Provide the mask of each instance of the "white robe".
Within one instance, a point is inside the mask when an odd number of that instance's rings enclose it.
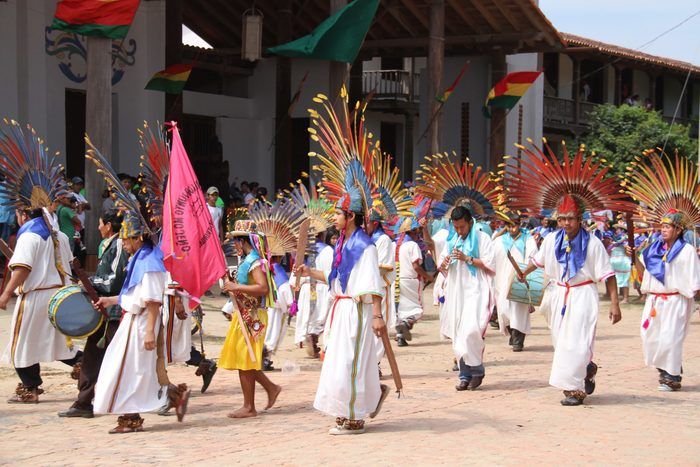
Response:
[[[594,342],[599,306],[599,299],[596,283],[604,281],[615,274],[610,262],[608,254],[600,240],[591,233],[589,240],[585,262],[583,266],[568,283],[572,286],[591,280],[591,284],[572,287],[569,290],[565,315],[561,315],[567,290],[561,280],[563,268],[558,262],[555,255],[555,245],[556,235],[549,235],[544,239],[539,251],[532,257],[532,262],[539,267],[543,267],[546,275],[557,281],[551,293],[552,320],[551,325],[552,341],[555,348],[549,384],[560,389],[572,391],[584,390],[584,382],[588,363],[593,359]]]
[[[167,400],[167,387],[161,387],[158,381],[156,370],[157,351],[146,350],[144,346],[145,335],[147,331],[147,312],[145,308],[147,302],[161,302],[164,292],[166,277],[165,272],[149,272],[144,274],[142,281],[129,292],[121,296],[121,306],[125,312],[113,339],[107,348],[95,387],[94,414],[123,414],[149,412],[160,409]],[[155,323],[156,336],[160,323],[160,314]]]
[[[75,356],[77,349],[69,350],[65,337],[54,328],[48,318],[48,304],[52,296],[63,286],[69,284],[65,277],[57,271],[53,241],[49,236],[45,241],[37,234],[27,231],[18,238],[13,255],[8,264],[11,270],[22,266],[31,270],[24,282],[16,291],[19,295],[16,301],[11,323],[10,340],[3,355],[2,362],[17,368],[24,368],[39,363],[70,359]],[[72,255],[67,237],[60,230],[58,234],[60,262],[64,271],[70,272],[70,262]]]
[[[440,312],[441,328],[442,326],[443,317],[442,310],[442,305],[439,300],[444,297],[444,277],[442,274],[438,274],[433,285],[433,304],[439,307]],[[445,246],[449,232],[447,229],[440,229],[432,238],[435,246],[436,263]],[[440,266],[439,261],[436,267]]]
[[[274,353],[279,348],[287,330],[287,316],[293,301],[293,294],[288,280],[277,287],[277,299],[273,308],[268,308],[268,321],[264,345],[270,353]]]
[[[664,370],[674,376],[680,375],[684,340],[689,330],[689,322],[694,309],[694,295],[700,288],[700,261],[693,246],[687,243],[675,259],[665,265],[665,284],[663,284],[645,270],[641,286],[642,293],[647,294],[645,305],[642,315],[642,325],[640,329],[644,354],[645,364]],[[651,309],[656,308],[656,317],[650,317]],[[643,323],[649,319],[649,326],[644,330]],[[666,296],[657,294],[670,294],[676,294]]]
[[[454,260],[449,265],[445,282],[445,302],[443,306],[446,328],[443,334],[452,339],[452,345],[454,354],[457,359],[463,358],[466,365],[475,366],[481,365],[485,346],[483,337],[486,331],[495,298],[493,288],[493,273],[495,269],[495,260],[493,243],[488,234],[478,231],[478,257],[490,271],[488,272],[481,268],[476,268],[476,275],[472,275],[466,262]],[[445,245],[439,259],[439,265],[451,253]]]
[[[387,235],[383,234],[377,240],[375,244],[378,254],[378,265],[391,267],[391,270],[380,269],[380,275],[382,279],[384,296],[382,299],[382,314],[388,329],[393,329],[396,325],[395,295],[394,291],[395,275],[395,245]],[[381,337],[374,336],[378,362],[383,357],[385,352]]]
[[[372,295],[382,296],[383,282],[379,274],[376,246],[370,245],[364,251],[351,271],[346,291],[342,291],[339,279],[335,279],[331,285],[332,304],[328,320],[328,331],[330,335],[327,341],[326,351],[314,404],[314,408],[331,416],[359,420],[375,410],[380,397],[380,386],[375,345],[372,330]]]
[[[422,262],[422,254],[419,245],[414,241],[407,238],[399,247],[399,289],[398,320],[402,321],[411,319],[415,321],[421,318],[423,313],[422,296],[422,282],[414,268],[416,262]]]
[[[329,294],[327,284],[319,281],[315,281],[315,292],[316,296],[314,308],[311,307],[311,280],[307,277],[301,278],[301,285],[298,297],[298,310],[296,318],[295,331],[295,343],[297,344],[305,341],[307,334],[319,334],[323,332],[325,322],[329,304]],[[314,263],[313,268],[323,271],[326,276],[329,274],[332,267],[333,257],[333,248],[326,246],[316,257]],[[293,284],[296,279],[293,274],[290,279]]]
[[[495,286],[498,314],[499,328],[504,335],[509,335],[507,327],[515,329],[525,334],[530,334],[531,330],[529,305],[511,301],[507,299],[511,284],[515,276],[515,271],[507,256],[503,239],[511,235],[507,232],[494,240],[496,271],[494,282]],[[515,261],[526,266],[530,258],[537,250],[537,244],[533,237],[528,235],[525,244],[525,255],[513,244],[510,249],[510,253]]]
[[[176,288],[171,287],[171,285],[177,286],[177,283],[173,283],[169,272],[167,275],[167,285],[165,289],[163,305],[161,309],[164,332],[164,352],[167,364],[186,362],[190,359],[190,355],[192,344],[191,323],[189,307],[189,299],[186,297],[182,297],[184,308],[187,314],[187,319],[181,320],[175,313],[173,301],[176,295]]]

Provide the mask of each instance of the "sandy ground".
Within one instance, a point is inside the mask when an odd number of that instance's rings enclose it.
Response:
[[[404,395],[399,399],[391,395],[378,418],[368,423],[366,435],[336,438],[326,434],[333,421],[312,408],[321,363],[307,357],[304,350],[292,346],[292,327],[274,361],[279,369],[287,361],[300,366],[298,375],[277,371],[267,374],[284,388],[275,407],[253,419],[231,420],[225,415],[243,402],[236,373],[220,370],[206,395],[193,390],[189,414],[181,424],[175,418],[144,414],[146,431],[138,434],[110,435],[106,432],[116,424],[114,415],[88,419],[60,419],[57,412],[70,406],[77,392],[66,365],[52,363],[43,366],[44,390],[40,404],[20,406],[0,403],[0,462],[8,464],[73,465],[156,463],[177,464],[362,464],[537,464],[697,464],[700,457],[700,344],[699,315],[694,315],[685,347],[683,391],[675,393],[657,392],[656,370],[644,367],[639,332],[641,305],[623,305],[623,321],[613,327],[608,321],[604,303],[598,326],[595,359],[599,366],[596,392],[580,407],[561,407],[561,392],[548,386],[552,349],[547,325],[540,313],[533,314],[533,328],[523,353],[512,353],[505,337],[490,328],[486,336],[486,378],[480,391],[456,392],[457,373],[452,372],[451,344],[440,339],[437,310],[429,305],[423,321],[417,324],[410,347],[395,348],[404,383]],[[206,349],[209,356],[218,356],[228,325],[219,311],[223,298],[205,300]],[[201,381],[190,366],[176,365],[169,368],[172,382],[185,382],[198,389]],[[13,368],[0,368],[0,394],[9,397],[18,381]],[[8,343],[11,312],[0,312],[0,347]],[[265,392],[257,391],[258,408],[265,405]],[[381,362],[385,373],[389,373],[388,362]]]

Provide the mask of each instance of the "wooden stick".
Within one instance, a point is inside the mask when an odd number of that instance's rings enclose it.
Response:
[[[1,253],[6,257],[8,261],[10,260],[13,254],[13,251],[9,246],[4,240],[0,239],[0,253]]]
[[[75,257],[70,263],[74,271],[76,276],[80,281],[87,294],[93,302],[97,302],[100,298],[92,283],[89,278],[87,274],[81,267],[80,261]],[[98,311],[103,315],[105,319],[109,320],[110,317],[107,311],[103,306],[99,306]]]
[[[310,225],[310,219],[306,218],[300,226],[299,231],[299,235],[295,259],[295,266],[297,267],[303,263],[306,250],[308,242],[308,232]],[[301,277],[300,275],[296,275],[295,290],[299,290],[300,285]]]
[[[390,341],[387,329],[385,327],[381,334],[382,343],[383,343],[387,359],[389,362],[396,388],[396,392],[400,392],[403,388],[402,382],[395,356]]]
[[[254,351],[252,347],[246,326],[246,324],[243,319],[240,311],[238,307],[236,307],[236,315],[239,320],[239,324],[241,328],[241,331],[244,337],[249,354],[251,359],[255,364],[256,360]]]

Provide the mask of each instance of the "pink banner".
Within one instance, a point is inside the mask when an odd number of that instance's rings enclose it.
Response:
[[[226,263],[220,243],[200,185],[181,140],[176,122],[171,122],[172,140],[170,159],[170,172],[164,198],[161,248],[164,254],[165,267],[184,290],[197,300],[220,278],[226,274]]]

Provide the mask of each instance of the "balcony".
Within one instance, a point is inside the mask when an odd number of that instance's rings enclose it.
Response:
[[[419,74],[410,72],[405,70],[374,70],[372,71],[364,71],[362,75],[362,89],[363,97],[373,93],[373,97],[370,106],[377,110],[397,111],[406,110],[410,108],[416,108],[419,101]]]
[[[578,116],[575,107],[577,103],[573,100],[549,96],[544,96],[544,102],[543,115],[545,124],[557,126],[562,125],[572,125],[589,126],[590,122],[588,116],[589,114],[598,104],[587,102],[579,102],[579,109]]]

